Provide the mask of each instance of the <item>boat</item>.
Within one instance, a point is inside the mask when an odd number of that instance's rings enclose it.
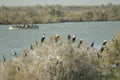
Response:
[[[13,25],[8,28],[10,29],[35,29],[39,28],[39,26],[35,24],[21,24],[17,25]]]

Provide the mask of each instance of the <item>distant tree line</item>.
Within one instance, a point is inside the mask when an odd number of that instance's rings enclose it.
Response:
[[[52,5],[53,6],[49,5],[43,6],[39,5],[33,6],[8,6],[10,7],[2,5],[0,8],[0,24],[22,24],[39,23],[50,23],[67,22],[76,22],[93,21],[120,21],[120,5],[119,5],[107,4],[109,5],[93,6],[68,6]]]

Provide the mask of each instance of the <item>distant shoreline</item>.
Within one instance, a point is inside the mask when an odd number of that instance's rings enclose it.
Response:
[[[75,23],[73,22],[55,22],[53,23],[36,23],[39,24],[51,24],[64,23]],[[89,22],[120,22],[118,21],[83,21],[84,23]],[[16,25],[12,23],[10,24],[0,24],[1,25]],[[24,24],[22,23],[15,23],[18,24]],[[28,24],[32,24],[30,23],[25,23]],[[81,21],[80,23],[82,23]],[[77,22],[76,21],[76,23],[77,23]],[[79,22],[78,21],[78,23],[79,23]],[[34,24],[34,23],[33,22],[33,24]]]
[[[110,4],[109,5],[93,6],[63,6],[59,5],[43,6],[39,5],[33,6],[19,6],[13,7],[1,6],[0,9],[0,24],[34,24],[32,23],[37,24],[45,24],[54,23],[71,22],[88,22],[105,21],[120,21],[120,5],[116,5]]]

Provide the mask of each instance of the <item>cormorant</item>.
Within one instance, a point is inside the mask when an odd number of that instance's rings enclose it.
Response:
[[[6,62],[6,59],[4,55],[3,56],[3,61]]]
[[[72,43],[75,42],[76,38],[76,36],[72,36]]]
[[[33,50],[33,47],[30,43],[30,49]]]
[[[107,42],[107,40],[104,40],[103,44],[101,45],[106,46]]]
[[[13,55],[14,56],[18,57],[17,56],[17,54],[14,50]]]
[[[104,40],[104,41],[100,50],[102,52],[103,52],[106,46],[107,42],[107,40]]]
[[[71,39],[71,35],[68,35],[67,39],[70,40]]]
[[[41,43],[43,43],[45,39],[45,34],[43,34],[41,39]]]
[[[77,49],[78,48],[82,45],[83,41],[83,39],[80,39],[80,43],[79,41],[78,45]]]
[[[94,42],[93,40],[90,46],[90,47],[94,47]]]
[[[103,45],[100,50],[102,53],[104,49]]]

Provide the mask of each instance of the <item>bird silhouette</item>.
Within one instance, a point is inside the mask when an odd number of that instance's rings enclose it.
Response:
[[[69,41],[71,39],[71,35],[68,35],[67,38]]]
[[[24,51],[24,56],[27,56],[27,54],[25,50]]]
[[[57,43],[60,37],[58,34],[57,34],[54,39],[55,39],[56,44]]]
[[[75,42],[76,38],[76,36],[72,36],[72,43]]]
[[[107,40],[104,40],[103,44],[101,45],[106,46],[107,42]]]
[[[30,49],[33,50],[34,49],[32,45],[30,43]]]
[[[104,51],[104,47],[102,46],[100,50],[102,53]]]
[[[94,42],[93,40],[90,46],[90,47],[94,47]]]
[[[78,48],[82,45],[83,41],[83,39],[80,39],[80,40],[77,47]]]
[[[17,54],[14,50],[13,55],[14,56],[18,57],[17,56]]]
[[[43,34],[41,39],[41,43],[43,43],[45,39],[45,34]]]
[[[3,61],[6,62],[6,59],[4,54],[3,57]]]

